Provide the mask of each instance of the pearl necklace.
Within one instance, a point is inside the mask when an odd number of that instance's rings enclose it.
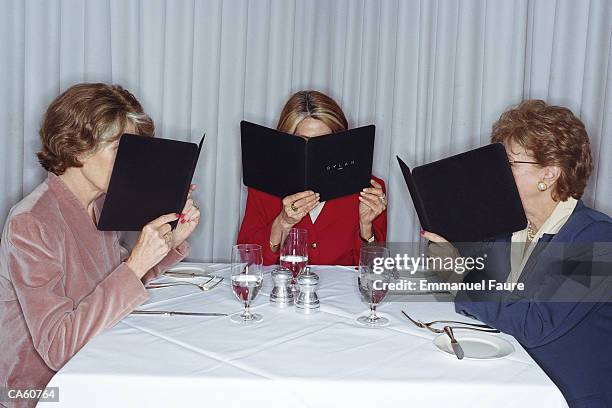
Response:
[[[527,238],[529,242],[532,242],[535,238],[537,231],[534,231],[533,224],[529,221],[528,220],[527,233]]]

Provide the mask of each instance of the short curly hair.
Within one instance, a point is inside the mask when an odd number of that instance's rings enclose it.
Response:
[[[526,100],[515,107],[504,112],[499,119],[493,126],[491,138],[491,142],[498,142],[505,143],[512,141],[531,153],[537,162],[542,166],[557,166],[561,169],[561,173],[552,191],[552,198],[557,201],[564,201],[571,197],[578,199],[582,196],[593,168],[593,164],[589,139],[583,122],[578,118],[567,108],[559,106],[549,105],[541,100]]]
[[[39,131],[42,148],[37,154],[38,159],[43,168],[57,175],[63,174],[69,167],[83,167],[81,159],[98,151],[104,144],[116,141],[123,134],[129,122],[133,124],[138,134],[149,136],[154,135],[154,124],[151,118],[145,114],[140,103],[131,93],[120,86],[100,83],[81,83],[71,87],[56,98],[49,106],[45,114]]]

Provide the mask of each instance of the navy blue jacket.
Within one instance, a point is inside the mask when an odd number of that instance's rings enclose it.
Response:
[[[612,407],[612,305],[609,301],[612,290],[609,279],[612,275],[610,249],[612,241],[612,218],[586,206],[579,200],[577,206],[563,227],[554,235],[544,235],[533,251],[524,268],[519,281],[526,283],[523,293],[505,292],[492,301],[490,292],[459,292],[455,300],[456,311],[474,317],[515,337],[562,391],[570,407]],[[509,245],[498,245],[496,250],[484,245],[482,250],[487,253],[486,271],[473,271],[466,276],[466,280],[494,279],[505,282],[510,269]],[[565,245],[572,248],[584,247],[586,243],[596,248],[586,271],[582,262],[555,263],[555,256],[547,256],[547,252]],[[550,302],[542,300],[567,284],[576,298]],[[581,285],[581,280],[589,278],[590,273],[599,283],[580,293],[581,289],[590,285]],[[510,243],[511,236],[497,238],[496,243]],[[579,296],[584,296],[585,301],[579,301]]]

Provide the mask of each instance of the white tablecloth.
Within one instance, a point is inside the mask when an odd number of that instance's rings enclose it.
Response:
[[[386,328],[369,328],[357,324],[354,318],[367,312],[367,305],[361,302],[356,282],[357,271],[348,267],[319,266],[311,269],[320,275],[319,294],[322,312],[309,316],[296,313],[293,308],[279,309],[269,304],[268,295],[272,287],[269,273],[253,309],[265,317],[258,325],[245,326],[230,322],[229,317],[129,316],[91,341],[56,374],[49,385],[59,387],[60,407],[188,407],[192,406],[223,407],[367,407],[511,407],[524,406],[563,407],[567,406],[559,390],[517,342],[511,336],[501,335],[513,343],[517,351],[504,359],[487,361],[460,360],[437,349],[432,342],[434,335],[407,322],[400,313],[401,308],[424,321],[440,319],[466,319],[455,313],[452,303],[432,302],[384,303],[378,310],[391,321]],[[150,290],[151,298],[141,309],[196,311],[235,313],[240,311],[241,305],[231,292],[227,278],[222,285],[207,294],[189,286]],[[217,274],[228,276],[227,266],[216,264]]]

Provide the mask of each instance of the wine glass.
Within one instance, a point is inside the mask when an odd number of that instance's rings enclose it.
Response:
[[[361,316],[357,318],[358,322],[365,325],[378,327],[385,326],[390,322],[387,319],[376,314],[376,308],[386,295],[388,291],[388,287],[386,284],[390,283],[391,271],[382,266],[382,262],[375,263],[377,258],[382,258],[383,260],[389,256],[389,249],[382,246],[365,246],[361,248],[360,255],[358,282],[362,300],[370,304],[370,314],[367,316]]]
[[[250,304],[255,298],[261,289],[263,282],[263,264],[262,249],[260,245],[254,244],[239,244],[232,247],[231,270],[231,283],[232,291],[238,299],[244,303],[244,309],[243,313],[231,316],[232,321],[240,323],[255,323],[262,320],[262,315],[250,312]]]
[[[308,261],[308,251],[307,249],[308,231],[304,229],[291,228],[289,231],[283,234],[281,242],[280,263],[281,266],[292,271],[292,289],[295,290],[296,278],[304,269],[307,265]]]

